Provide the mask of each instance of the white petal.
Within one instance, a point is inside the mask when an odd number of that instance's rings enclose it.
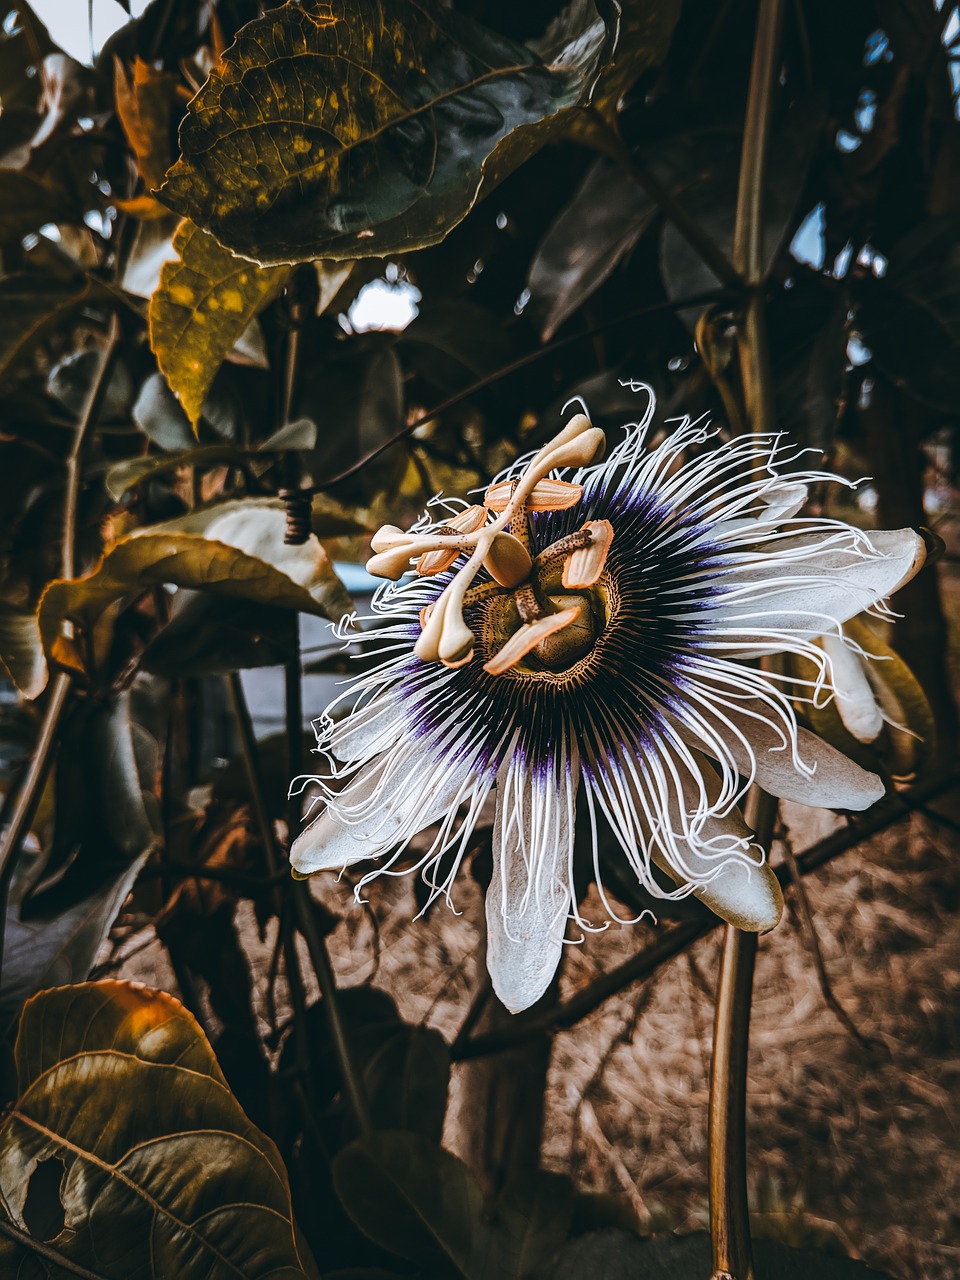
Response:
[[[518,758],[505,762],[498,779],[493,840],[493,876],[486,896],[487,964],[495,992],[504,1005],[514,1014],[533,1005],[549,987],[559,963],[570,902],[570,861],[572,856],[578,767],[560,755],[552,775],[538,777]]]
[[[391,752],[364,766],[349,785],[328,800],[326,808],[294,841],[289,855],[294,870],[303,875],[345,867],[402,847],[419,831],[444,817],[459,802],[470,773],[469,763],[450,764],[430,759],[422,749],[414,744],[398,755]]]
[[[758,537],[763,536],[770,528],[794,517],[804,505],[808,497],[808,487],[805,483],[786,482],[771,484],[760,496],[763,506],[756,516],[718,522],[713,531],[713,536],[721,538],[733,534],[741,534],[747,531],[756,533]]]
[[[864,669],[864,660],[839,637],[826,635],[821,642],[822,648],[830,659],[832,675],[832,684],[835,691],[837,710],[846,728],[859,742],[868,743],[875,741],[883,728],[883,717],[872,687]]]
[[[787,632],[793,637],[812,639],[827,632],[835,632],[838,625],[891,595],[917,572],[925,558],[924,542],[912,529],[871,532],[868,539],[878,554],[859,555],[845,548],[827,547],[817,555],[809,553],[819,535],[804,535],[771,543],[774,552],[796,551],[801,558],[786,558],[774,554],[759,556],[726,575],[715,608],[708,617],[708,628],[718,624],[733,642],[740,635],[743,648],[728,650],[746,657],[769,651],[762,638],[772,632]]]
[[[885,790],[880,778],[864,769],[824,741],[803,728],[796,729],[797,751],[802,767],[798,767],[790,744],[780,726],[771,720],[771,711],[757,699],[743,698],[736,709],[724,707],[724,712],[735,732],[718,716],[700,707],[710,732],[709,736],[692,732],[690,724],[678,725],[686,741],[722,762],[732,762],[741,775],[754,778],[764,790],[775,796],[815,807],[859,811],[867,809],[884,795]]]
[[[738,809],[724,815],[710,815],[698,828],[698,847],[678,835],[673,836],[686,867],[696,878],[713,877],[694,888],[694,895],[724,920],[743,930],[764,933],[774,928],[780,919],[783,907],[782,893],[777,879],[767,862],[750,865],[740,859],[704,856],[703,848],[709,846],[719,849],[727,845],[749,845],[754,836]],[[671,864],[665,850],[654,843],[651,849],[651,859],[679,885],[690,883],[692,879]],[[720,790],[720,783],[711,765],[696,751],[692,756],[701,763],[703,778],[711,798],[715,800]],[[681,770],[685,803],[691,808],[698,804],[701,796],[685,771]],[[671,815],[674,832],[679,830],[678,815]]]
[[[401,736],[404,728],[404,719],[398,695],[393,691],[390,695],[382,695],[350,712],[332,728],[324,744],[341,762],[359,762],[371,759],[394,746]]]

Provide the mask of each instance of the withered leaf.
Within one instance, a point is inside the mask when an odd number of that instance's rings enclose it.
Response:
[[[38,1161],[59,1160],[65,1166],[60,1191],[65,1224],[51,1246],[72,1262],[113,1280],[159,1280],[174,1275],[202,1275],[214,1280],[301,1280],[305,1274],[297,1251],[287,1175],[274,1145],[248,1119],[227,1086],[211,1048],[193,1017],[171,995],[112,980],[61,988],[36,996],[24,1009],[16,1045],[18,1096],[0,1126],[0,1213],[22,1231],[28,1229],[23,1213],[31,1177]],[[27,1274],[16,1269],[34,1256],[22,1244],[2,1235],[0,1253],[4,1274]]]

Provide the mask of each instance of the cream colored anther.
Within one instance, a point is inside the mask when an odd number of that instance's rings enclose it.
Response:
[[[420,558],[416,566],[417,572],[422,576],[430,576],[444,572],[453,565],[463,548],[459,547],[451,547],[425,552]],[[456,516],[446,521],[446,526],[464,534],[469,534],[474,532],[485,524],[487,519],[487,511],[483,505],[474,505],[461,512]]]
[[[402,544],[391,550],[384,551],[370,558],[366,563],[366,571],[372,575],[397,581],[409,570],[411,557],[414,548],[409,536]]]
[[[409,542],[411,534],[393,525],[385,524],[372,536],[370,545],[373,552],[378,553],[391,550],[403,543]]]
[[[564,562],[562,578],[563,586],[567,588],[584,588],[594,585],[602,574],[614,535],[613,525],[607,520],[589,521],[583,527],[583,531],[589,534],[590,542],[586,547],[575,549]]]
[[[488,553],[484,560],[484,566],[491,575],[500,585],[510,588],[517,586],[528,577],[532,568],[532,560],[525,546],[514,536],[505,532],[497,532],[494,537]]]
[[[575,505],[582,497],[583,490],[581,485],[547,478],[539,481],[527,498],[525,505],[528,511],[541,512],[566,509]],[[514,482],[508,480],[490,486],[484,495],[484,503],[487,508],[498,513],[504,511],[510,503],[514,490]]]

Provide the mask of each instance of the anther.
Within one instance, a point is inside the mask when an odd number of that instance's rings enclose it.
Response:
[[[582,497],[583,490],[581,485],[553,479],[540,479],[527,498],[524,504],[527,510],[535,512],[562,510],[576,505]],[[499,513],[507,508],[513,496],[516,485],[516,481],[503,481],[489,487],[484,498],[484,503],[487,508]]]
[[[500,675],[518,663],[527,654],[549,636],[564,628],[576,620],[580,612],[578,608],[572,607],[560,612],[541,617],[536,621],[527,624],[518,629],[494,657],[484,664],[484,670],[490,675]]]
[[[480,505],[475,505],[468,508],[440,527],[432,531],[433,536],[453,536],[469,534],[475,532],[485,524],[487,519],[486,509]],[[424,553],[417,562],[416,569],[421,576],[430,576],[444,572],[452,566],[461,553],[461,548],[445,548]]]
[[[587,546],[576,549],[565,562],[562,577],[564,588],[582,588],[592,586],[601,576],[614,535],[613,525],[607,520],[589,521],[580,532],[588,534]]]

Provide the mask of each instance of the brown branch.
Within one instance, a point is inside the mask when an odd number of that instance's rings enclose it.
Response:
[[[826,967],[816,928],[812,910],[792,843],[787,833],[783,830],[777,837],[782,848],[794,890],[801,928],[817,973],[822,996],[825,1003],[848,1033],[865,1051],[872,1052],[881,1047],[882,1042],[872,1041],[862,1034],[835,994]]]
[[[502,1051],[544,1031],[565,1030],[577,1024],[606,1000],[636,981],[650,976],[662,965],[688,949],[695,942],[722,925],[720,918],[710,915],[699,921],[695,921],[664,931],[656,942],[645,948],[622,964],[604,974],[568,1000],[542,1013],[518,1016],[506,1027],[470,1038],[452,1052],[453,1059],[458,1061]],[[960,761],[880,803],[866,816],[818,842],[796,857],[801,876],[809,875],[873,836],[885,831],[911,815],[916,808],[960,786]],[[782,886],[790,886],[789,868],[782,866],[774,869]]]
[[[601,332],[640,318],[666,311],[678,311],[688,307],[730,299],[729,291],[715,289],[635,309],[580,332],[547,344],[486,375],[417,416],[342,471],[316,485],[316,491],[326,490],[355,474],[387,450],[410,435],[422,425],[488,387],[537,361],[566,347],[585,340]]]

